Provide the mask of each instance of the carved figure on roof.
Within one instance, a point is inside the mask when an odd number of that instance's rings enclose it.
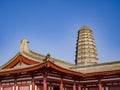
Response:
[[[46,61],[50,60],[50,53],[49,53],[45,56],[47,57],[43,60]]]
[[[22,39],[24,40],[21,40],[20,45],[20,52],[23,52],[28,50],[27,43],[28,43],[30,42],[26,39]]]

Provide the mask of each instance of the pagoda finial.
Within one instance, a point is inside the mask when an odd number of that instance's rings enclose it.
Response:
[[[20,52],[23,52],[28,50],[27,46],[28,40],[27,39],[23,39],[22,41],[21,39],[20,46]]]
[[[83,27],[87,27],[86,23],[84,26],[83,24]]]
[[[89,29],[87,25],[83,25],[79,30],[84,30],[82,29],[86,30],[84,29]]]

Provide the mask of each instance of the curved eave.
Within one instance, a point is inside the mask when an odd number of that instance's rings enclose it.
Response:
[[[66,69],[56,65],[50,61],[49,60],[41,64],[32,65],[27,67],[16,69],[18,68],[8,69],[2,70],[0,71],[0,75],[10,74],[14,74],[23,72],[32,71],[43,68],[44,67],[50,68],[49,67],[61,72],[69,74],[78,76],[82,77],[84,75],[81,73],[77,72]]]
[[[19,52],[16,56],[4,65],[3,64],[2,69],[7,69],[11,68],[17,63],[20,61],[23,62],[25,62],[30,65],[39,63],[39,62],[32,60],[31,60],[27,58],[22,55],[20,55]]]
[[[44,66],[42,65],[39,66],[39,64],[35,65],[31,65],[30,67],[25,67],[21,68],[23,67],[19,68],[8,69],[2,70],[0,71],[0,75],[10,74],[14,74],[23,72],[32,71],[38,69],[38,65],[40,69],[42,67]]]
[[[55,70],[65,73],[77,76],[82,77],[87,77],[98,76],[102,75],[100,76],[105,75],[111,75],[120,74],[120,70],[109,71],[101,72],[88,73],[84,74],[79,72],[74,71],[64,68],[61,67],[55,64],[48,60],[48,61],[45,62],[41,64],[37,64],[25,67],[20,68],[16,68],[10,69],[0,70],[0,75],[10,74],[14,74],[24,72],[37,70],[43,68],[43,67],[48,68],[53,68]]]
[[[1,69],[4,69],[9,63],[13,62],[13,60],[17,58],[20,54],[19,51],[15,56],[3,65],[2,64]]]
[[[111,75],[120,74],[120,70],[115,70],[113,71],[108,71],[100,72],[88,73],[84,74],[84,77],[90,77],[95,76],[99,76],[102,75],[100,76],[105,75]]]
[[[54,69],[59,71],[65,73],[78,76],[83,77],[83,74],[79,72],[74,71],[64,68],[61,67],[52,63],[51,61],[50,64],[51,62],[50,67],[52,67]]]

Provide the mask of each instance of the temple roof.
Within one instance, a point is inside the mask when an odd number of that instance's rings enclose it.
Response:
[[[23,66],[9,69],[6,69],[0,70],[0,75],[11,74],[19,73],[23,72],[27,72],[28,70],[28,72],[33,71],[38,69],[42,69],[43,67],[52,68],[55,70],[65,73],[74,75],[82,77],[89,77],[99,75],[107,75],[120,74],[120,70],[118,69],[114,70],[116,69],[112,70],[104,71],[92,72],[83,73],[81,70],[76,70],[69,68],[65,68],[59,65],[57,65],[53,62],[52,62],[49,60],[45,61],[46,62],[36,64],[30,65],[27,66],[27,65],[23,67],[21,67]],[[98,67],[94,67],[94,69],[96,68]],[[85,66],[84,71],[86,68]],[[91,70],[93,71],[93,69]],[[119,66],[120,68],[120,65]],[[99,70],[99,67],[98,68]]]
[[[116,62],[111,62],[96,64],[96,65],[82,66],[74,66],[70,67],[70,69],[78,72],[86,73],[90,73],[101,72],[112,71],[116,70],[120,70],[120,61],[114,61]]]
[[[20,48],[20,52],[19,52],[10,60],[2,66],[1,65],[0,75],[8,73],[10,73],[10,74],[14,72],[14,73],[17,72],[21,72],[21,70],[24,71],[32,70],[40,68],[44,65],[47,64],[52,66],[52,68],[54,68],[61,71],[61,72],[65,71],[67,73],[73,73],[77,75],[79,75],[83,74],[84,76],[91,75],[89,76],[94,75],[102,75],[107,74],[120,73],[120,61],[105,63],[98,64],[94,65],[84,66],[75,65],[61,60],[56,59],[51,57],[50,54],[47,54],[47,56],[39,54],[34,52],[29,49],[28,50],[27,43],[29,41],[25,40],[23,43],[21,40]]]
[[[46,61],[42,63],[32,65],[28,65],[27,67],[27,65],[23,67],[21,67],[23,66],[9,69],[6,69],[0,70],[0,75],[9,74],[13,74],[22,72],[33,71],[38,69],[42,69],[43,67],[52,68],[58,71],[68,73],[66,74],[71,74],[79,76],[83,76],[83,74],[79,72],[74,71],[67,68],[65,68],[59,65],[56,65],[53,61],[52,63],[49,59],[48,61]]]
[[[2,64],[1,69],[3,69],[13,62],[15,62],[13,61],[19,57],[19,56],[23,56],[23,57],[38,63],[43,63],[46,59],[47,56],[46,55],[42,55],[34,52],[27,47],[28,40],[24,39],[20,42],[20,51],[10,60],[3,65]],[[51,62],[53,62],[57,65],[59,65],[65,68],[71,66],[73,66],[73,64],[67,62],[57,59],[50,57]]]

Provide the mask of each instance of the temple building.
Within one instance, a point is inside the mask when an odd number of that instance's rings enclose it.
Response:
[[[75,64],[73,64],[51,57],[50,52],[46,55],[42,55],[34,52],[28,48],[27,43],[28,45],[28,40],[24,39],[20,42],[20,49],[18,53],[12,58],[10,60],[0,67],[0,90],[120,90],[120,61],[111,62],[103,63],[98,63],[98,57],[95,43],[93,35],[92,30],[87,27],[88,26],[84,26],[78,30],[78,34],[76,47]]]

